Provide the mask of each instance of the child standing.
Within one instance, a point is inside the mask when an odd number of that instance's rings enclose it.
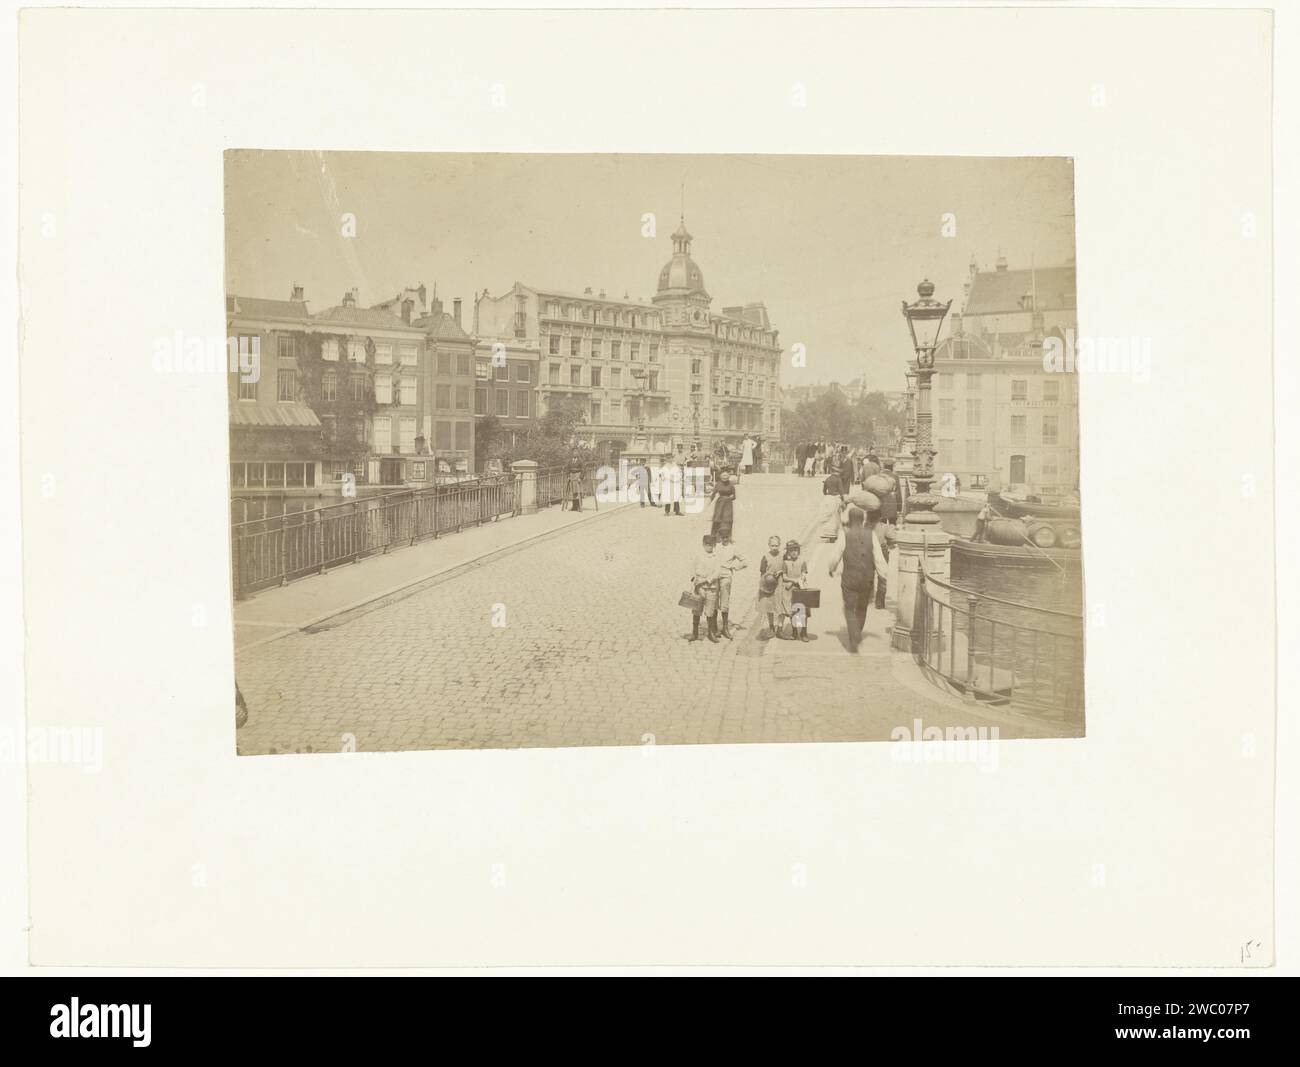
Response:
[[[733,576],[736,571],[746,568],[747,564],[743,557],[736,549],[728,536],[721,540],[718,552],[720,570],[718,600],[718,609],[721,614],[721,636],[731,640],[732,635],[729,629],[729,608]]]
[[[708,641],[715,643],[719,640],[717,630],[718,589],[720,584],[721,570],[719,558],[715,553],[715,538],[709,533],[702,538],[702,551],[695,561],[692,577],[692,586],[696,595],[702,597],[704,602],[700,611],[693,611],[691,641],[698,641],[701,614],[706,615],[708,620]]]
[[[761,639],[769,639],[777,635],[777,618],[781,613],[780,591],[782,580],[781,540],[776,534],[768,539],[768,552],[760,560],[759,596],[756,609],[761,613],[766,613],[769,627]]]
[[[802,587],[807,581],[807,564],[800,558],[801,546],[796,540],[791,540],[786,543],[782,569],[782,580],[781,585],[783,592],[782,618],[789,617],[791,622],[792,639],[808,642],[806,609],[796,609],[793,600],[794,591]]]

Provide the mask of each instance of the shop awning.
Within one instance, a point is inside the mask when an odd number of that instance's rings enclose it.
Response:
[[[236,402],[231,411],[230,426],[249,426],[311,429],[320,427],[321,423],[315,412],[308,405],[296,403],[280,403],[275,406]]]

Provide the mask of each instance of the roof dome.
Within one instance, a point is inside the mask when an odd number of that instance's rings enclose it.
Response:
[[[702,272],[690,255],[692,237],[686,228],[683,220],[672,236],[674,253],[672,257],[659,273],[658,291],[676,290],[705,291],[705,284]]]

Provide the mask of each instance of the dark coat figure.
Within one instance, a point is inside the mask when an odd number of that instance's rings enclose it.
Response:
[[[712,535],[720,542],[728,542],[732,540],[733,508],[736,492],[734,483],[723,472],[714,488],[714,506],[712,524]]]

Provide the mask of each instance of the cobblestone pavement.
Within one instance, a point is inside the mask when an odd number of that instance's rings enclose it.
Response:
[[[988,725],[990,720],[900,684],[891,674],[884,613],[871,612],[863,656],[847,655],[837,589],[817,557],[824,607],[812,616],[810,643],[759,640],[757,619],[730,641],[689,643],[690,614],[676,604],[709,521],[707,513],[666,518],[662,509],[627,507],[391,602],[383,602],[237,654],[237,677],[250,709],[249,723],[236,734],[241,754],[367,750],[862,740],[886,740],[895,725]],[[742,478],[736,504],[736,539],[750,565],[734,581],[733,621],[748,613],[757,592],[757,563],[769,535],[805,538],[818,501],[820,482],[778,474]],[[1000,728],[1002,737],[1052,735],[1031,724]]]

